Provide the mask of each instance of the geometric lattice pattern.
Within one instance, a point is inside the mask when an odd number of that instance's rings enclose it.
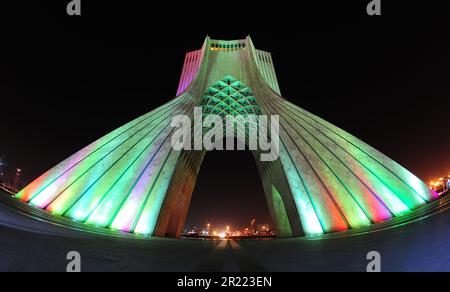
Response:
[[[218,115],[224,118],[225,116],[248,115],[260,115],[261,111],[251,90],[244,84],[229,75],[219,81],[209,88],[207,92],[203,97],[201,104],[204,116],[211,114]]]

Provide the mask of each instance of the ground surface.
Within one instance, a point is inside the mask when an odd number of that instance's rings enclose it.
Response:
[[[67,263],[66,256],[69,251],[77,251],[82,255],[82,271],[281,271],[365,271],[367,265],[366,254],[371,251],[381,252],[383,271],[450,271],[450,212],[445,210],[435,215],[410,224],[368,234],[319,240],[307,240],[302,238],[254,241],[233,241],[221,240],[217,241],[164,239],[160,238],[136,239],[97,235],[68,229],[32,219],[20,214],[0,202],[0,271],[65,271]]]

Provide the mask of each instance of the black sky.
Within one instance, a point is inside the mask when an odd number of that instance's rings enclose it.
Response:
[[[0,51],[0,155],[10,168],[21,167],[24,171],[24,180],[28,182],[78,150],[107,133],[173,98],[176,91],[185,53],[199,48],[207,34],[217,39],[237,39],[250,34],[257,48],[272,52],[282,93],[289,100],[352,133],[397,161],[425,180],[450,172],[450,139],[448,133],[448,118],[450,110],[450,37],[445,9],[418,6],[410,11],[386,2],[383,6],[384,17],[374,19],[363,15],[365,1],[353,6],[341,0],[338,5],[267,6],[258,1],[253,7],[224,2],[214,5],[208,2],[202,6],[168,3],[160,7],[133,6],[125,1],[83,1],[83,17],[71,18],[65,15],[65,0],[60,5],[45,3],[35,7],[3,8],[5,22]],[[245,223],[248,219],[248,202],[254,202],[250,211],[262,221],[269,220],[259,180],[249,154],[235,158],[245,162],[237,171],[231,161],[233,155],[213,153],[206,158],[195,194],[189,223],[223,219],[222,215],[215,219],[201,210],[211,210],[235,208],[233,220]],[[226,181],[238,180],[239,188],[223,186],[218,189],[212,189],[215,180],[212,171],[217,171]],[[239,208],[234,204],[246,196]],[[218,200],[210,200],[211,195],[216,195]]]

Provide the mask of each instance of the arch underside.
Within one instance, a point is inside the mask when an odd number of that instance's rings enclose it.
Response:
[[[164,202],[155,232],[155,236],[160,236],[179,237],[184,229],[186,219],[197,179],[198,174],[207,151],[183,151],[180,157]],[[252,152],[258,167],[271,217],[272,217],[278,237],[304,236],[299,220],[297,210],[290,194],[290,190],[286,178],[282,172],[280,161],[265,163],[259,162],[259,152]],[[274,192],[275,189],[283,190],[284,197],[278,192]],[[214,200],[214,193],[211,191],[211,200]]]
[[[225,52],[214,50],[209,54],[230,54],[230,61],[224,59],[226,55],[207,55],[208,39],[200,52],[204,54],[202,63],[197,55],[194,64],[188,63],[190,75],[184,79],[193,81],[179,96],[168,103],[116,130],[83,149],[44,174],[19,193],[16,197],[25,202],[48,211],[54,214],[95,226],[139,234],[165,236],[179,236],[183,227],[196,181],[205,151],[174,151],[170,141],[174,131],[170,121],[181,113],[192,118],[194,106],[202,106],[204,115],[266,114],[280,116],[280,157],[274,162],[260,162],[259,152],[254,152],[270,212],[280,236],[309,236],[360,228],[401,216],[437,198],[437,194],[429,190],[428,186],[407,170],[375,149],[343,130],[285,100],[278,94],[279,90],[274,73],[269,71],[272,65],[267,56],[258,55],[260,64],[252,63],[254,51],[249,40],[246,47]],[[222,75],[220,80],[209,83],[208,75],[219,62],[226,64],[227,73]],[[232,71],[245,77],[247,86],[227,71]],[[253,68],[258,67],[267,71],[264,78]],[[264,79],[272,81],[270,87]],[[215,70],[213,76],[220,74]]]

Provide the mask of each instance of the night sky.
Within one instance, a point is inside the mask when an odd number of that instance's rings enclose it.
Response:
[[[24,172],[24,183],[29,182],[56,164],[90,143],[120,126],[165,103],[175,96],[185,53],[200,48],[206,35],[219,39],[240,39],[250,34],[257,48],[272,52],[282,95],[289,100],[355,135],[400,163],[426,181],[450,172],[450,139],[448,132],[450,105],[450,36],[442,8],[434,13],[420,6],[410,11],[384,3],[382,17],[375,19],[363,15],[365,2],[355,5],[340,3],[334,6],[266,7],[260,2],[254,8],[221,2],[219,6],[183,7],[168,3],[161,8],[131,6],[124,1],[95,6],[91,1],[84,1],[82,17],[72,18],[65,15],[65,1],[58,5],[49,3],[27,8],[11,8],[3,19],[9,23],[1,39],[0,60],[0,156],[10,170],[19,166]],[[208,153],[200,174],[187,224],[191,226],[207,222],[244,226],[252,216],[262,223],[270,221],[255,163],[250,153]]]

